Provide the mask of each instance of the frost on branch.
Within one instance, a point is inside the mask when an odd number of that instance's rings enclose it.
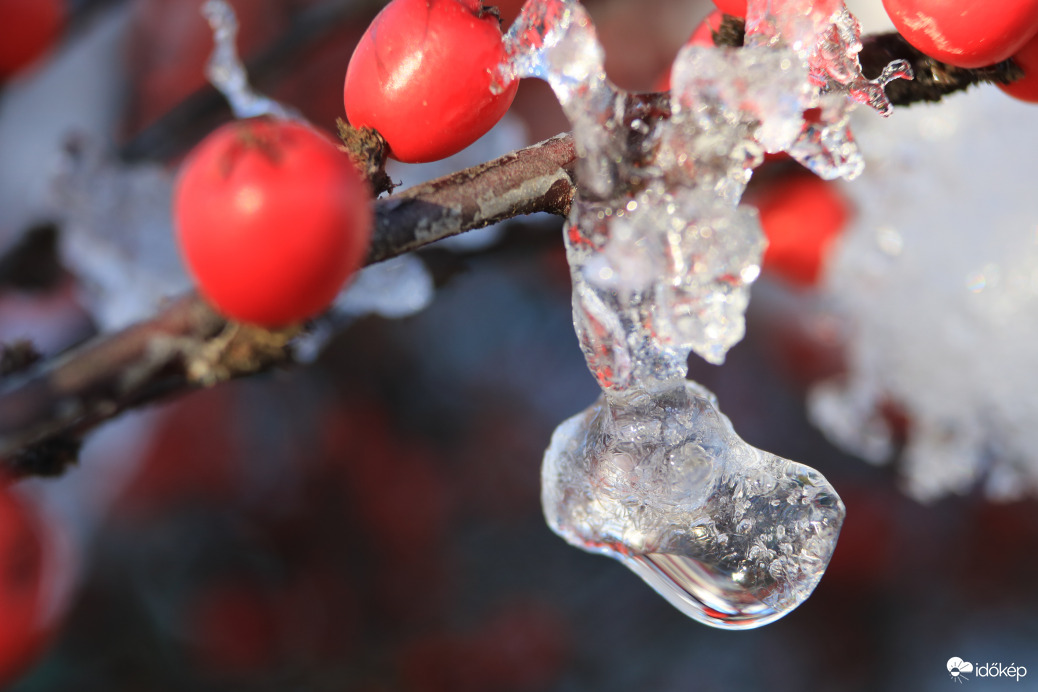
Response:
[[[578,188],[564,232],[573,285],[573,322],[587,363],[605,393],[598,403],[559,427],[544,458],[541,495],[551,528],[576,545],[617,557],[688,615],[717,627],[754,627],[782,616],[810,594],[828,563],[843,516],[843,506],[832,487],[816,471],[749,447],[736,435],[708,392],[685,379],[690,351],[718,364],[742,336],[750,286],[758,275],[764,240],[755,213],[737,205],[764,152],[788,151],[825,177],[854,177],[863,165],[846,123],[851,109],[859,101],[889,113],[882,81],[907,74],[896,64],[874,83],[863,79],[857,60],[859,28],[841,3],[751,2],[745,49],[685,47],[673,66],[670,111],[616,89],[605,76],[603,52],[586,11],[574,0],[529,1],[505,40],[510,61],[501,69],[502,83],[514,77],[540,76],[551,85],[571,123],[578,154]],[[806,122],[803,111],[820,107],[820,117]]]

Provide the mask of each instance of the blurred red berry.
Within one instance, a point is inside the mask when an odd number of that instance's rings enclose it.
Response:
[[[130,134],[137,132],[205,85],[205,65],[213,48],[212,31],[200,11],[205,0],[132,0],[127,64],[130,70],[131,82],[126,129]],[[238,18],[239,30],[237,41],[238,50],[246,58],[255,54],[270,43],[280,32],[286,21],[280,0],[229,0]]]
[[[22,674],[33,664],[45,645],[53,623],[47,612],[46,570],[53,567],[48,559],[53,547],[49,544],[43,520],[26,500],[18,496],[8,487],[0,487],[0,685],[11,682]]]
[[[741,18],[745,18],[747,13],[747,0],[714,0],[714,4],[721,13],[734,16]]]
[[[1033,103],[1038,103],[1038,34],[1012,56],[1013,61],[1023,70],[1024,74],[1022,78],[1007,85],[998,85],[1000,89],[1017,99]]]
[[[780,277],[796,285],[810,286],[816,283],[821,273],[831,242],[842,232],[850,217],[850,206],[839,192],[836,184],[805,172],[788,175],[769,184],[748,202],[758,209],[762,228],[769,243],[763,258],[763,271]]]
[[[0,0],[0,81],[8,78],[27,66],[46,52],[56,41],[60,35],[65,21],[65,8],[63,0]]]
[[[217,582],[207,585],[190,608],[190,643],[200,663],[210,670],[221,674],[242,675],[261,673],[278,662],[280,635],[275,603],[268,592],[246,578]]]

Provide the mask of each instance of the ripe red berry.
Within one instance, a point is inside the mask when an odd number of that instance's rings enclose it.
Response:
[[[34,661],[47,640],[52,620],[47,617],[47,597],[45,569],[49,566],[47,538],[42,521],[30,505],[5,487],[0,487],[0,615],[0,685],[4,685],[20,676]]]
[[[1011,57],[1024,72],[1024,76],[1020,79],[1007,85],[998,85],[1003,91],[1018,99],[1033,103],[1038,103],[1038,34]]]
[[[747,0],[714,0],[714,5],[724,14],[735,16],[741,18],[745,18],[747,13]]]
[[[1004,60],[1018,51],[1038,30],[1038,0],[1008,0],[1004,2],[982,2],[975,0],[883,0],[884,7],[899,32],[914,47],[937,60],[965,68],[977,68]]]
[[[281,326],[308,318],[324,310],[363,261],[373,227],[369,188],[345,153],[340,152],[329,137],[303,124],[257,119],[228,124],[212,133],[193,150],[182,167],[174,197],[174,219],[181,251],[201,293],[229,318],[265,326]]]
[[[62,30],[65,17],[64,4],[62,0],[0,0],[0,25],[3,29],[0,44],[0,80],[11,76],[40,56],[55,42]]]
[[[349,122],[355,127],[372,127],[387,140],[392,158],[407,162],[423,162],[441,159],[465,148],[493,127],[509,108],[519,83],[515,80],[500,94],[491,93],[492,73],[505,57],[498,17],[485,11],[478,0],[393,0],[377,15],[358,44],[348,66],[344,86],[344,105]]]
[[[769,243],[763,258],[763,271],[779,276],[795,285],[808,286],[815,284],[819,277],[831,242],[843,230],[850,216],[849,206],[832,183],[805,172],[789,175],[768,185],[755,199],[747,201],[758,208],[761,225]]]

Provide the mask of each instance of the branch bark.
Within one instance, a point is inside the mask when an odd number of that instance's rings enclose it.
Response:
[[[0,385],[0,458],[13,475],[55,475],[76,456],[69,452],[86,431],[122,412],[168,396],[292,363],[291,341],[302,329],[301,325],[274,332],[229,322],[213,311],[196,293],[174,300],[156,316],[118,332],[97,337],[59,357],[7,377]],[[383,261],[464,231],[479,228],[504,219],[540,211],[566,215],[573,193],[572,171],[577,157],[571,136],[565,134],[472,168],[421,185],[375,202],[376,227],[367,264]]]

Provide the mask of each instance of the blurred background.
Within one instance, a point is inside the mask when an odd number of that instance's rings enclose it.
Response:
[[[926,504],[907,496],[897,465],[873,466],[841,452],[808,422],[804,401],[810,385],[845,368],[845,333],[828,318],[816,280],[827,267],[772,268],[754,287],[746,337],[719,368],[692,357],[689,374],[714,392],[741,437],[756,446],[815,467],[839,490],[848,514],[832,563],[813,596],[787,617],[758,631],[728,632],[702,627],[683,616],[618,563],[572,549],[545,526],[539,504],[539,460],[556,424],[588,406],[599,394],[572,332],[569,277],[556,218],[532,216],[420,254],[435,291],[424,310],[393,319],[355,308],[313,347],[313,363],[198,392],[121,418],[89,439],[79,464],[60,479],[19,483],[14,491],[32,508],[43,591],[33,646],[19,648],[0,624],[0,672],[17,692],[64,690],[412,690],[420,692],[486,690],[939,690],[953,684],[945,665],[952,656],[1035,669],[1021,681],[970,679],[971,687],[1038,688],[1038,503],[1006,492],[998,503],[972,486]],[[196,0],[81,0],[59,3],[63,19],[52,46],[0,86],[0,251],[30,234],[57,238],[60,272],[6,280],[0,292],[0,340],[31,339],[46,355],[155,312],[162,297],[188,287],[169,239],[168,192],[177,163],[189,147],[231,114],[202,78],[211,38]],[[338,0],[232,0],[242,25],[239,44],[258,89],[301,110],[311,121],[330,130],[342,112],[342,77],[354,45],[382,3]],[[586,0],[606,50],[609,76],[625,90],[652,90],[712,4],[686,0]],[[507,121],[457,159],[391,171],[406,187],[542,139],[569,127],[545,84],[524,82]],[[803,175],[787,160],[763,168],[748,199],[766,208],[772,187]],[[863,203],[837,184],[833,225],[852,223]],[[893,401],[886,419],[902,444],[906,418]],[[883,14],[878,2],[856,9],[879,28]],[[511,0],[500,7],[507,24],[521,5]],[[10,41],[19,28],[1,25],[2,42]]]

